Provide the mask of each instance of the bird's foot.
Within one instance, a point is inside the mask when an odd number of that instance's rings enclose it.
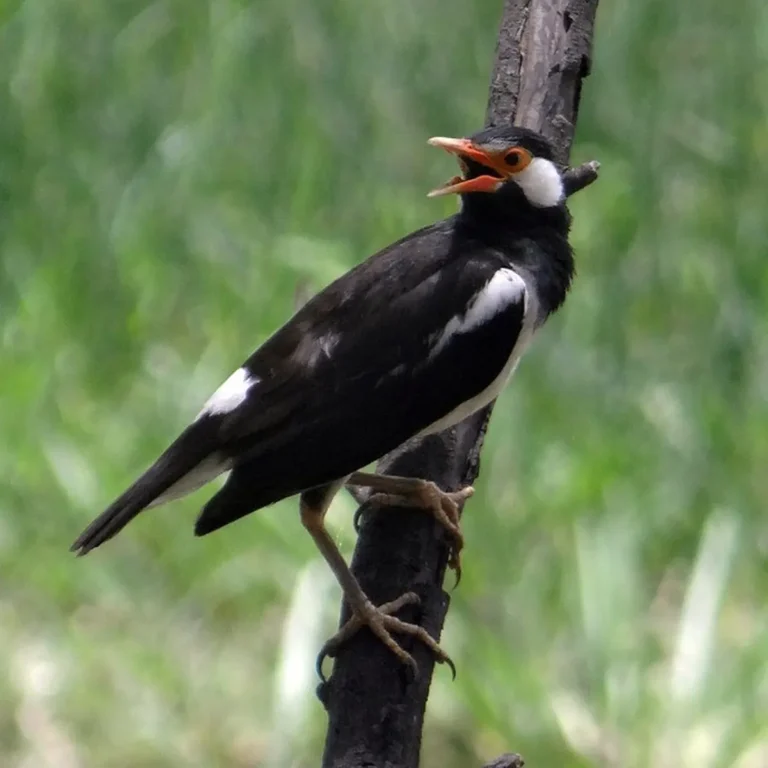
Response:
[[[407,634],[417,638],[430,649],[439,663],[447,663],[451,669],[454,679],[456,674],[455,666],[450,658],[424,628],[418,625],[403,621],[392,615],[403,607],[409,605],[418,605],[420,601],[418,595],[409,591],[393,601],[385,603],[377,607],[367,599],[359,608],[353,608],[353,616],[323,646],[317,658],[317,672],[322,681],[327,682],[321,668],[326,657],[335,658],[341,646],[345,643],[364,626],[369,627],[376,637],[405,665],[410,669],[414,679],[418,676],[418,667],[413,657],[400,646],[391,633]]]
[[[443,491],[433,481],[419,480],[414,482],[407,488],[393,492],[377,492],[369,498],[368,504],[378,506],[401,506],[418,508],[428,512],[445,528],[451,538],[448,566],[456,573],[456,585],[461,579],[461,554],[464,544],[464,539],[460,526],[460,507],[475,491],[470,485],[456,492]],[[354,521],[356,530],[359,526],[360,514],[368,505],[364,505],[356,512]]]

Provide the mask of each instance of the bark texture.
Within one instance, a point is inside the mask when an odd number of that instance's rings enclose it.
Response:
[[[558,162],[567,165],[577,116],[582,79],[589,73],[592,33],[597,0],[506,0],[498,38],[486,121],[490,126],[511,122],[543,132],[554,143]],[[322,768],[418,768],[424,713],[434,666],[432,655],[421,645],[403,638],[403,646],[415,657],[421,673],[415,681],[393,655],[367,631],[362,631],[339,652],[330,680],[319,687],[318,694],[328,710],[329,722]],[[448,552],[439,527],[430,516],[409,509],[389,508],[362,513],[360,532],[351,567],[369,597],[378,605],[411,590],[420,595],[422,605],[402,611],[401,618],[422,624],[434,637],[439,638],[449,605],[449,596],[443,588]],[[479,471],[481,448],[492,410],[492,405],[448,431],[408,443],[379,462],[378,472],[432,479],[445,490],[456,490],[475,481]],[[597,163],[587,163],[569,171],[565,180],[568,195],[581,189],[597,178]],[[507,754],[488,764],[495,767],[523,765],[518,755]],[[343,606],[341,621],[347,619],[347,608]]]

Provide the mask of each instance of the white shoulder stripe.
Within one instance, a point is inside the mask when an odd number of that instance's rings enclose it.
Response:
[[[258,377],[252,377],[247,369],[241,367],[232,374],[216,391],[205,404],[198,418],[205,414],[213,415],[229,413],[244,402],[251,387],[259,382]]]
[[[527,308],[527,290],[524,280],[513,270],[509,268],[502,268],[497,271],[486,285],[472,300],[465,313],[455,315],[437,336],[435,345],[430,352],[430,356],[436,354],[448,341],[454,335],[468,332],[486,322],[511,304],[523,301],[524,305],[524,313]]]

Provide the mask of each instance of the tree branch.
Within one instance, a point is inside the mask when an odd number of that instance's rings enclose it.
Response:
[[[577,116],[582,79],[589,73],[592,31],[597,0],[506,0],[499,34],[486,122],[493,125],[512,121],[545,134],[554,143],[557,161],[566,166]],[[317,690],[329,713],[329,724],[323,761],[323,768],[418,768],[424,712],[435,660],[423,645],[403,637],[403,645],[419,664],[420,676],[412,681],[396,657],[368,632],[360,632],[339,652],[331,679]],[[404,610],[402,618],[422,624],[434,637],[439,638],[450,600],[442,588],[448,553],[439,527],[431,517],[408,509],[390,508],[365,512],[351,568],[374,603],[389,601],[410,590],[420,595],[421,607]],[[380,461],[377,471],[430,479],[448,491],[474,482],[479,472],[480,453],[492,410],[492,404],[447,432],[411,441]],[[570,195],[597,179],[597,163],[588,163],[566,172],[566,190]],[[498,766],[522,765],[519,756],[506,755],[489,765]],[[345,605],[340,621],[344,622],[349,614]]]
[[[524,762],[520,755],[517,754],[507,753],[492,761],[486,764],[483,768],[523,768]]]
[[[595,161],[591,161],[573,168],[568,169],[565,174],[564,181],[566,195],[569,196],[591,184],[598,178],[598,173],[600,166],[599,162]]]

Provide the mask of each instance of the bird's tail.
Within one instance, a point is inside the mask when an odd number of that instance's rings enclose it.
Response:
[[[174,442],[148,470],[84,530],[69,549],[79,555],[84,555],[114,536],[143,510],[157,502],[167,501],[177,494],[167,493],[174,485],[185,486],[183,480],[211,455],[211,446],[197,436],[189,433],[194,429],[194,424]],[[187,493],[195,487],[194,483],[187,489]],[[209,475],[211,468],[205,467]]]

